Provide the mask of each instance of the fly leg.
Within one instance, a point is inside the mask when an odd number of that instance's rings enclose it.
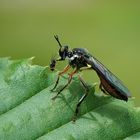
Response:
[[[70,68],[70,65],[68,65],[62,70],[64,71],[59,72],[56,82],[54,86],[51,90],[52,91],[56,88],[59,82],[60,76],[67,72]]]
[[[67,84],[61,89],[60,90],[57,94],[57,95],[52,98],[53,100],[57,98],[60,93],[69,85],[71,81],[73,76],[77,71],[77,69],[75,70],[69,74],[69,78]]]
[[[99,86],[99,87],[101,91],[107,95],[108,95],[106,91],[103,89],[102,84],[101,82]]]
[[[73,119],[71,119],[75,122],[78,114],[79,112],[80,106],[81,104],[87,96],[89,91],[88,87],[82,78],[79,76],[79,79],[85,89],[85,93],[84,94],[80,99],[77,104],[76,107]]]

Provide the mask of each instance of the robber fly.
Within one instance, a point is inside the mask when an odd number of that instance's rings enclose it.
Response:
[[[57,93],[58,94],[51,99],[55,99],[70,83],[74,74],[80,71],[87,69],[95,70],[100,80],[100,84],[99,87],[103,93],[108,94],[109,94],[114,97],[121,100],[127,101],[130,96],[131,98],[131,95],[129,91],[119,79],[110,71],[98,60],[94,57],[84,48],[75,48],[71,50],[69,50],[68,46],[62,46],[57,35],[54,36],[59,45],[59,54],[60,58],[52,61],[51,64],[54,66],[56,66],[52,64],[56,63],[56,61],[62,61],[67,59],[68,61],[68,65],[62,70],[64,71],[59,72],[58,77],[52,91],[56,88],[59,82],[60,76],[67,72],[71,67],[74,69],[69,75],[68,81],[66,85]],[[80,105],[84,100],[88,94],[88,90],[89,92],[87,85],[84,81],[80,75],[78,75],[78,77],[86,91],[84,95],[82,96],[77,104],[74,116],[75,119],[78,114]],[[52,68],[54,69],[54,67]]]

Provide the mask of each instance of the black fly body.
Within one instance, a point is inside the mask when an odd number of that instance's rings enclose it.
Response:
[[[99,87],[105,94],[109,94],[114,97],[121,100],[127,101],[130,96],[131,98],[131,95],[129,91],[125,85],[110,71],[99,61],[94,57],[84,48],[75,48],[71,50],[69,50],[68,46],[62,46],[57,35],[54,36],[59,45],[59,54],[60,58],[51,61],[50,68],[52,70],[54,70],[56,63],[56,61],[63,61],[67,59],[68,61],[68,65],[62,70],[64,71],[59,72],[58,77],[54,86],[52,90],[53,91],[57,86],[58,85],[60,76],[67,72],[71,67],[74,69],[69,75],[68,81],[66,85],[57,93],[58,94],[51,99],[53,99],[57,98],[57,97],[70,83],[74,74],[80,71],[87,69],[95,70],[100,80],[100,84]],[[81,98],[77,104],[75,111],[74,117],[74,121],[77,116],[81,104],[88,94],[88,88],[86,84],[80,75],[78,77],[82,84],[85,89],[85,93]]]

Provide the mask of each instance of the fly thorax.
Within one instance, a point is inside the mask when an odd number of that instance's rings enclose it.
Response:
[[[74,61],[75,59],[79,58],[79,56],[74,54],[75,55],[67,56],[66,59],[70,61]]]

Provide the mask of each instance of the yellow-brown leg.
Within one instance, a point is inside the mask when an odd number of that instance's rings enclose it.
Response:
[[[80,68],[80,71],[86,70],[90,70],[93,69],[90,65],[89,66]]]
[[[58,74],[58,76],[55,84],[53,88],[53,89],[50,90],[53,91],[57,86],[61,75],[62,75],[67,72],[70,68],[70,65],[68,65],[62,70],[64,71],[60,71]]]
[[[57,95],[52,98],[53,100],[57,98],[60,93],[69,85],[71,81],[73,76],[77,71],[77,69],[74,70],[74,71],[69,74],[69,76],[68,83],[61,89],[60,90],[57,94]]]

